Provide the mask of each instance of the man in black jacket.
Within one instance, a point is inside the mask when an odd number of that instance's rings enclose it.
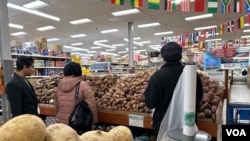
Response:
[[[161,50],[161,55],[166,63],[161,67],[161,69],[154,73],[151,77],[147,87],[144,93],[146,106],[151,109],[155,109],[153,116],[153,133],[156,141],[157,137],[162,120],[168,108],[172,98],[175,87],[179,79],[179,78],[183,71],[184,66],[183,65],[180,61],[182,57],[182,47],[178,44],[174,42],[170,42],[163,46]],[[198,105],[202,97],[203,90],[202,88],[202,84],[201,80],[199,76],[197,76],[196,105],[196,118],[197,120]],[[184,105],[179,105],[182,106]]]
[[[34,71],[34,58],[25,56],[21,56],[17,59],[16,64],[16,70],[11,79],[6,85],[6,92],[8,100],[10,104],[11,112],[13,117],[24,114],[29,114],[38,115],[38,101],[34,90],[32,86],[25,77],[28,76],[32,75]]]

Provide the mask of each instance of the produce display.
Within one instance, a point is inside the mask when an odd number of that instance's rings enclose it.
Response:
[[[122,125],[113,127],[110,131],[107,132],[99,130],[94,130],[86,132],[82,135],[78,135],[74,129],[69,126],[65,124],[60,123],[56,123],[52,124],[47,127],[46,126],[40,117],[33,115],[28,114],[24,114],[13,118],[9,120],[3,125],[0,128],[0,141],[107,141],[133,141],[133,137],[132,133],[128,127]]]
[[[198,117],[201,119],[208,118],[212,119],[214,122],[216,119],[216,112],[221,101],[222,101],[224,94],[224,87],[218,83],[219,82],[209,80],[209,78],[206,73],[202,72],[199,72],[199,74],[201,78],[203,86],[203,96],[199,106],[200,106],[199,109]]]

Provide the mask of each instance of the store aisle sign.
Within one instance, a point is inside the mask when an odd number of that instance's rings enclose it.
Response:
[[[144,127],[144,117],[139,115],[134,115],[130,114],[128,115],[129,117],[129,126],[142,127]]]
[[[215,57],[219,58],[228,57],[234,57],[236,53],[236,48],[232,45],[224,45],[224,46],[216,48],[215,51]]]

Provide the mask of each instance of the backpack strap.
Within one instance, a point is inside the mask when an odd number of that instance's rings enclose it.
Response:
[[[75,104],[77,104],[79,100],[79,89],[81,81],[79,82],[78,82],[76,86],[75,99]]]

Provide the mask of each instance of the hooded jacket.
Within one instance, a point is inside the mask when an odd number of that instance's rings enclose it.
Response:
[[[79,101],[84,100],[88,105],[93,115],[93,124],[94,124],[98,122],[97,113],[97,108],[95,98],[90,86],[84,81],[83,81],[82,77],[65,76],[65,77],[58,81],[57,86],[55,89],[55,105],[57,110],[56,121],[57,123],[61,123],[68,124],[69,117],[74,108],[75,104],[75,98],[76,86],[78,82],[80,82],[79,93]]]

